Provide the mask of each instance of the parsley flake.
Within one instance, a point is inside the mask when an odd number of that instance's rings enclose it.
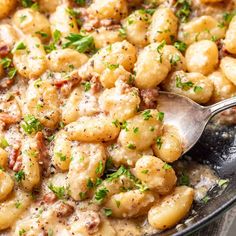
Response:
[[[43,129],[43,127],[39,120],[32,115],[31,114],[27,114],[29,115],[24,116],[24,120],[21,126],[26,133],[29,134],[35,133]]]
[[[164,114],[165,116],[164,112],[158,112],[157,117],[157,118],[161,123],[164,119]]]
[[[157,144],[158,149],[161,149],[161,145],[162,147],[163,142],[161,137],[157,137],[156,142],[156,146]]]
[[[48,185],[48,188],[60,199],[64,198],[66,193],[65,187],[63,185],[62,187],[56,186],[51,183]]]
[[[183,82],[182,81],[181,77],[177,75],[176,78],[176,87],[186,91],[193,87],[194,85],[195,84],[191,81]]]
[[[151,110],[147,110],[143,112],[142,115],[144,120],[148,120],[153,117],[151,113]]]
[[[109,208],[104,208],[104,212],[107,217],[111,216],[112,214],[112,210]]]
[[[107,194],[109,191],[106,187],[102,187],[98,189],[95,193],[95,199],[98,203],[102,203],[105,198],[107,195]]]
[[[17,182],[19,182],[25,179],[25,174],[23,170],[21,170],[16,173],[14,174],[16,175],[14,175]]]
[[[94,38],[90,35],[84,35],[71,33],[70,35],[65,38],[69,41],[63,45],[63,49],[64,48],[70,47],[76,50],[81,53],[90,52],[94,52],[95,50]]]
[[[163,167],[163,169],[167,170],[172,169],[172,166],[167,163],[165,163]]]

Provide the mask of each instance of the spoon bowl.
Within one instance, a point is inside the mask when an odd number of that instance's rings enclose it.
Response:
[[[236,105],[236,97],[230,98],[210,106],[202,106],[198,104],[192,100],[184,96],[178,94],[167,92],[160,91],[159,96],[157,102],[159,111],[165,112],[165,124],[171,125],[175,126],[178,130],[181,137],[183,141],[183,147],[184,151],[183,154],[190,150],[194,146],[201,136],[208,122],[212,117],[218,113]]]

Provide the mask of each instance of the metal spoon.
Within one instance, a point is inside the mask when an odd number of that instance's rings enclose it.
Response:
[[[201,136],[207,124],[212,117],[218,113],[234,106],[236,106],[236,97],[231,98],[220,102],[210,106],[204,106],[206,107],[200,105],[188,98],[174,93],[164,92],[160,91],[159,94],[158,100],[157,102],[159,111],[165,112],[165,124],[173,125],[177,128],[183,140],[184,149],[184,153],[185,153],[194,146]]]

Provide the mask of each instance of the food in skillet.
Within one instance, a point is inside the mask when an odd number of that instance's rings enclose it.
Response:
[[[42,235],[146,235],[176,226],[190,212],[193,200],[199,198],[198,188],[188,180],[188,176],[179,175],[175,163],[182,154],[183,141],[174,127],[165,125],[165,114],[158,109],[157,98],[159,89],[184,95],[201,104],[210,104],[234,96],[236,91],[236,30],[235,1],[207,0],[190,1],[186,0],[167,1],[149,0],[96,0],[89,2],[82,0],[35,0],[0,0],[0,225],[1,235],[17,235],[21,236]]]

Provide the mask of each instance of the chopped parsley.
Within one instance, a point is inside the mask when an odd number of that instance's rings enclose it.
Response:
[[[142,115],[144,120],[148,120],[153,117],[151,113],[151,110],[147,110],[143,112]]]
[[[18,210],[20,208],[22,204],[21,205],[21,201],[20,203],[18,199],[15,203],[15,206]]]
[[[5,138],[3,138],[5,137],[1,138],[0,143],[0,148],[4,149],[9,146],[9,144]]]
[[[1,63],[4,69],[5,69],[9,67],[10,67],[10,66],[12,62],[12,60],[10,58],[6,57],[4,58],[2,58],[0,62],[0,65]]]
[[[119,208],[121,203],[119,202],[121,201],[116,200],[115,201],[117,208]]]
[[[142,14],[146,14],[153,15],[155,13],[156,9],[150,9],[152,8],[148,9],[141,9],[138,11]]]
[[[47,38],[49,35],[46,33],[42,31],[36,31],[35,34],[37,34],[42,37],[45,38]]]
[[[14,174],[16,175],[14,175],[17,182],[20,182],[25,179],[25,174],[23,170],[21,170],[16,173]]]
[[[206,195],[205,197],[201,199],[202,202],[206,204],[210,199],[210,197]]]
[[[135,134],[138,133],[139,129],[140,128],[136,127],[132,129],[134,130],[133,131]]]
[[[200,86],[194,86],[194,92],[197,93],[202,91],[204,89]]]
[[[54,140],[55,136],[56,135],[53,135],[49,136],[46,138],[48,142],[52,142]]]
[[[175,3],[175,7],[178,7],[178,9],[176,13],[176,15],[181,21],[182,22],[187,22],[191,13],[191,6],[190,1],[186,0],[177,0],[176,5]]]
[[[127,177],[129,170],[124,167],[125,166],[120,166],[120,168],[115,172],[111,174],[109,174],[107,179],[109,182],[113,181],[113,180],[118,178],[123,175],[126,175]]]
[[[26,49],[26,45],[22,42],[21,42],[14,46],[13,50],[12,48],[12,53],[13,53],[18,50],[22,50]]]
[[[17,72],[17,69],[15,68],[10,68],[8,71],[8,77],[11,79],[13,79],[15,76]]]
[[[236,11],[232,11],[234,12],[226,12],[224,13],[222,19],[223,17],[222,22],[221,21],[218,25],[218,27],[223,28],[227,26],[231,21],[234,16],[236,15]]]
[[[180,52],[184,52],[187,48],[187,46],[184,42],[180,41],[176,41],[175,43],[174,41],[174,47],[180,51]]]
[[[144,170],[142,170],[141,172],[142,174],[146,174],[150,171],[146,169]]]
[[[24,120],[21,126],[26,133],[29,134],[35,133],[43,129],[43,127],[39,120],[32,115],[31,114],[27,114],[29,115],[24,116]]]
[[[56,44],[60,41],[61,33],[59,30],[56,30],[54,31],[52,37],[53,35],[53,41],[52,43],[48,45],[44,45],[44,50],[45,48],[46,53],[50,53],[51,51],[56,50]]]
[[[187,174],[183,173],[182,173],[179,178],[178,181],[179,185],[182,185],[189,186],[190,182],[189,177]]]
[[[172,166],[167,163],[165,163],[163,167],[163,169],[167,170],[172,169]]]
[[[91,88],[91,83],[87,81],[87,82],[82,83],[82,84],[84,87],[84,91],[86,92],[90,90]]]
[[[120,28],[119,31],[119,36],[123,38],[126,38],[126,32],[125,28]]]
[[[112,210],[109,208],[104,208],[104,212],[107,217],[111,216],[112,214]]]
[[[27,8],[31,7],[34,3],[32,0],[21,0],[21,5],[26,8]]]
[[[67,158],[66,155],[62,154],[64,153],[58,152],[54,154],[58,157],[59,157],[60,161],[66,161]]]
[[[162,122],[164,119],[164,112],[158,112],[157,117],[158,120]]]
[[[162,147],[163,142],[161,137],[157,137],[156,142],[156,146],[157,144],[158,149],[161,149],[161,145]]]
[[[101,161],[99,161],[99,163],[95,171],[96,171],[96,174],[100,174],[99,175],[103,173],[103,162]]]
[[[76,3],[83,6],[84,5],[86,4],[86,0],[74,0],[75,2]]]
[[[127,146],[128,149],[135,150],[136,148],[137,147],[133,144],[131,143],[130,142]]]
[[[170,55],[169,62],[170,60],[171,65],[175,66],[178,64],[176,63],[180,61],[180,56],[177,54],[172,54],[174,55]]]
[[[107,195],[107,194],[109,191],[106,187],[102,187],[98,189],[95,193],[95,199],[98,203],[102,203],[105,198]]]
[[[51,182],[48,186],[49,189],[60,199],[64,198],[66,194],[66,190],[64,186],[61,187],[53,185]]]
[[[120,123],[117,119],[113,121],[112,120],[112,124],[116,126],[116,127],[120,127]]]
[[[191,81],[183,82],[182,81],[181,77],[177,75],[176,78],[176,87],[186,91],[193,87],[194,85],[195,84]]]
[[[164,39],[157,47],[157,52],[160,53],[161,53],[161,51],[164,47],[166,45],[166,41]]]
[[[71,33],[70,35],[65,38],[69,41],[63,45],[63,49],[64,48],[70,47],[76,50],[81,53],[90,52],[94,52],[95,50],[94,38],[90,35],[86,35],[78,34]]]
[[[89,178],[87,181],[87,185],[88,189],[92,189],[94,186],[94,185],[91,179]]]
[[[119,64],[114,64],[106,63],[107,68],[113,71],[114,70],[118,68],[119,68]]]
[[[220,179],[218,182],[219,187],[224,187],[228,185],[229,181],[229,179]]]
[[[125,131],[129,131],[128,127],[126,126],[128,126],[128,122],[126,121],[124,121],[124,122],[120,124],[121,129],[124,129]]]
[[[26,230],[25,229],[21,229],[19,232],[19,236],[23,236],[26,232]]]
[[[86,193],[84,192],[80,192],[79,195],[81,200],[84,200],[86,197]]]

